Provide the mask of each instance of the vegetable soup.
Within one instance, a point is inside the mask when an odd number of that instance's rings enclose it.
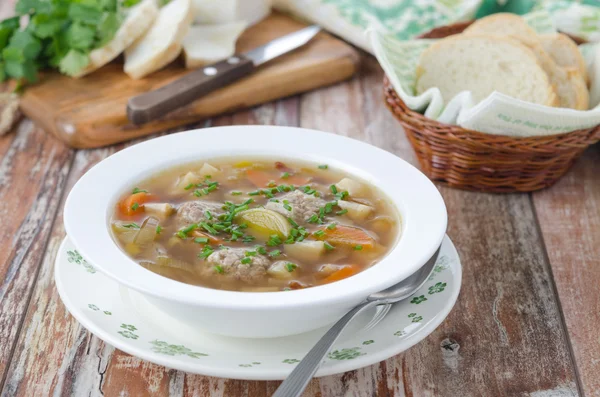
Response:
[[[377,263],[393,248],[399,234],[401,221],[396,209],[380,190],[360,179],[328,166],[297,161],[258,159],[233,159],[229,158],[181,166],[167,170],[137,184],[117,204],[111,222],[114,239],[127,254],[143,267],[158,274],[184,283],[225,290],[260,292],[293,290],[326,284],[347,278]]]

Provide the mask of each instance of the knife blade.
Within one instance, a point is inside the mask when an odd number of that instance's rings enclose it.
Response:
[[[170,112],[188,104],[200,97],[250,74],[259,66],[271,60],[305,45],[321,30],[319,26],[313,25],[278,38],[264,45],[243,53],[234,55],[224,60],[198,69],[164,86],[152,91],[130,98],[127,105],[127,117],[133,124],[140,125],[156,119]]]

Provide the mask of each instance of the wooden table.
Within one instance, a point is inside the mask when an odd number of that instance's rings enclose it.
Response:
[[[491,195],[440,188],[449,210],[449,234],[458,248],[463,264],[463,288],[454,310],[436,331],[409,351],[372,366],[344,374],[312,380],[305,396],[518,396],[557,397],[583,395],[600,397],[600,144],[590,148],[567,175],[555,187],[532,194]],[[120,352],[87,332],[66,310],[60,300],[53,281],[53,267],[57,249],[65,234],[61,216],[66,195],[80,176],[94,164],[125,146],[83,151],[69,149],[25,119],[13,133],[0,139],[0,388],[3,396],[239,396],[258,397],[271,395],[280,382],[239,381],[192,375],[158,366]],[[415,157],[401,129],[382,102],[382,71],[373,57],[364,55],[361,73],[349,82],[195,125],[188,128],[236,124],[272,124],[313,128],[358,138],[381,147],[415,164]]]

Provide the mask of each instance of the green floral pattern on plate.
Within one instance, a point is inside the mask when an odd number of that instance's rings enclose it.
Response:
[[[365,342],[364,340],[362,344],[365,345],[369,345],[375,342],[373,341],[375,340],[366,340]]]
[[[296,359],[285,359],[281,362],[287,364],[294,364],[300,362],[300,360]]]
[[[345,348],[338,350],[333,351],[328,354],[328,358],[332,360],[350,360],[366,354],[367,353],[360,352],[361,347],[354,347],[350,348]]]
[[[126,338],[131,339],[137,340],[140,336],[134,333],[138,329],[134,326],[129,324],[122,323],[120,328],[122,328],[123,329],[117,332]]]
[[[424,319],[423,318],[422,316],[418,316],[417,313],[411,313],[407,316],[410,318],[411,318],[411,322],[416,323],[420,322]]]
[[[96,273],[96,269],[85,260],[77,250],[69,250],[71,251],[67,251],[68,259],[69,262],[79,264],[77,265],[82,265],[87,272],[92,274]]]
[[[427,298],[423,295],[419,295],[421,296],[416,296],[411,299],[410,303],[415,304],[419,304],[427,300]]]
[[[170,344],[164,341],[158,340],[154,340],[149,343],[153,345],[152,350],[157,353],[173,356],[181,355],[185,355],[192,358],[196,358],[205,357],[209,355],[207,354],[198,352],[194,352],[190,349],[182,345],[176,345]]]
[[[447,285],[445,282],[439,282],[434,285],[429,287],[428,290],[428,294],[433,295],[431,294],[439,293],[443,291]]]

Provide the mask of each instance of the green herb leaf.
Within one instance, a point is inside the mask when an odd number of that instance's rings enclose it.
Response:
[[[297,265],[293,263],[289,262],[285,265],[287,271],[289,272],[293,272],[297,267]]]
[[[224,272],[224,270],[222,266],[218,265],[217,265],[212,269],[214,269],[216,273],[221,274],[225,273]]]
[[[241,263],[244,264],[250,264],[252,260],[252,258],[250,257],[245,257],[241,259]]]
[[[336,228],[337,224],[334,222],[327,226],[327,229],[332,230],[334,230]]]
[[[101,20],[103,15],[102,10],[97,7],[94,7],[87,4],[72,2],[69,7],[68,15],[71,19],[75,21],[82,22],[92,25],[98,25]]]
[[[289,178],[290,174],[287,172],[283,172],[281,176],[281,179],[285,179]]]
[[[131,207],[132,210],[135,211],[139,208],[139,204],[136,202],[135,201]]]
[[[66,39],[67,43],[71,48],[84,51],[91,49],[95,39],[96,30],[95,29],[80,22],[75,22],[67,29],[66,34]]]
[[[163,228],[159,225],[157,225],[156,230],[156,234],[160,234],[162,232]]]
[[[132,7],[138,4],[141,0],[123,0],[122,5],[127,8]]]
[[[349,211],[347,209],[343,209],[343,210],[338,211],[337,210],[336,215],[340,215],[340,216],[345,214]]]
[[[71,49],[64,58],[60,61],[59,66],[59,70],[63,73],[70,76],[74,76],[81,72],[90,62],[88,54],[82,52],[74,49]]]
[[[267,254],[267,252],[265,248],[266,247],[261,246],[257,246],[256,250],[259,254],[263,255]]]
[[[328,169],[328,165],[324,164],[323,165],[319,165],[318,168],[321,169]]]
[[[279,250],[274,250],[269,253],[270,258],[271,257],[276,257],[280,255],[281,253],[281,251]]]
[[[132,222],[132,223],[122,225],[122,227],[132,229],[140,229],[140,226],[136,223]]]
[[[355,250],[359,251],[363,249],[363,246],[359,244],[354,246],[354,250]]]
[[[200,244],[205,244],[209,242],[209,239],[206,237],[198,237],[194,239],[194,242]]]
[[[242,195],[242,192],[240,191],[232,191],[231,194],[235,196]]]
[[[116,33],[121,25],[122,21],[118,14],[115,12],[109,12],[103,14],[101,22],[98,24],[97,31],[98,42],[94,44],[94,48],[102,47],[110,42],[114,37]]]
[[[328,242],[326,240],[324,243],[325,248],[329,251],[334,249],[335,247]]]
[[[315,232],[312,234],[318,237],[321,237],[326,234],[325,233],[323,230],[319,230]]]
[[[142,193],[148,193],[148,190],[140,189],[136,187],[132,190],[132,194],[140,193],[144,192]]]

